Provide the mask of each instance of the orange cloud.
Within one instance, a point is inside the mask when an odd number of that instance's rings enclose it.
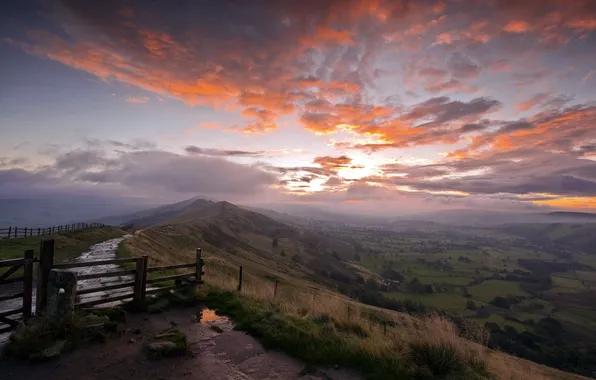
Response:
[[[198,129],[213,130],[220,130],[223,128],[219,123],[215,122],[207,121],[209,122],[202,122],[196,125],[197,130]]]
[[[508,22],[503,29],[505,31],[511,33],[523,33],[532,30],[531,26],[528,22],[519,20],[514,20]]]
[[[336,171],[341,168],[348,168],[352,162],[352,159],[349,157],[344,155],[342,156],[322,156],[316,157],[313,161],[314,164],[318,164],[323,168],[330,171]]]
[[[555,199],[542,200],[532,201],[533,204],[562,208],[592,209],[596,209],[596,197],[560,197]]]

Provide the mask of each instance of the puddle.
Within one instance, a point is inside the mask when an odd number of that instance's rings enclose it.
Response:
[[[200,314],[199,318],[199,322],[204,325],[208,323],[209,322],[222,320],[220,321],[228,321],[228,317],[218,315],[214,310],[208,309],[202,309],[199,314]]]

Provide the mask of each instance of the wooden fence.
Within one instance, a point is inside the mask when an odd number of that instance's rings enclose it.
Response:
[[[50,236],[66,232],[102,227],[106,225],[99,223],[75,223],[42,228],[38,228],[11,226],[7,228],[0,228],[0,238],[21,238],[33,236]]]
[[[135,263],[134,269],[124,269],[106,272],[77,275],[77,280],[84,280],[133,275],[135,280],[111,285],[107,284],[92,288],[77,290],[77,296],[120,289],[130,288],[131,292],[103,298],[97,300],[80,302],[74,306],[79,308],[89,307],[112,302],[130,300],[141,303],[145,301],[146,295],[176,288],[183,285],[199,285],[203,283],[202,279],[204,262],[201,256],[201,249],[197,247],[195,263],[191,263],[154,267],[148,267],[148,257],[126,258],[84,262],[58,264],[54,263],[54,239],[41,241],[39,260],[34,257],[34,250],[26,250],[24,258],[0,261],[0,267],[12,267],[0,277],[0,285],[23,281],[23,291],[14,295],[0,297],[0,301],[22,298],[22,307],[10,311],[0,312],[0,322],[5,323],[8,327],[0,328],[0,333],[9,331],[18,325],[18,321],[5,317],[22,313],[26,321],[32,314],[33,272],[33,263],[38,261],[36,305],[36,314],[43,314],[47,303],[47,292],[49,275],[52,269],[70,269],[113,264],[119,265]],[[148,273],[169,271],[190,268],[195,269],[188,273],[148,278]],[[174,280],[174,285],[147,289],[147,285],[161,283]],[[6,278],[17,271],[22,265],[25,269],[22,277],[8,279]]]
[[[0,322],[8,326],[0,328],[0,334],[14,329],[18,325],[18,321],[7,317],[22,314],[25,321],[31,317],[32,311],[33,275],[33,265],[37,260],[34,256],[34,250],[26,250],[23,258],[0,261],[0,270],[4,268],[9,268],[0,275],[0,290],[3,285],[20,284],[21,288],[17,293],[6,295],[5,292],[0,292],[0,303],[14,299],[22,299],[21,306],[15,309],[0,311]],[[22,276],[12,277],[20,268],[24,268]]]

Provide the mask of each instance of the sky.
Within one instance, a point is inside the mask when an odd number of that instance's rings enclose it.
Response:
[[[531,211],[556,209],[586,211],[596,210],[596,1],[588,0],[296,0],[139,1],[23,1],[4,6],[0,25],[0,197],[99,196],[115,199],[143,199],[157,203],[197,196],[253,204],[275,202],[320,205],[333,209],[383,214],[461,208]]]

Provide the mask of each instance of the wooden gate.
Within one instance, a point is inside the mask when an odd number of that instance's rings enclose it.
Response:
[[[0,309],[0,333],[8,332],[18,326],[19,321],[13,318],[22,314],[24,320],[30,319],[32,312],[33,284],[33,265],[37,260],[34,256],[34,250],[26,250],[23,258],[13,259],[0,261],[0,308],[4,302],[15,299],[21,299],[20,307],[12,308],[7,310],[4,308]],[[15,284],[12,294],[6,294],[11,292],[5,288],[10,284]]]

